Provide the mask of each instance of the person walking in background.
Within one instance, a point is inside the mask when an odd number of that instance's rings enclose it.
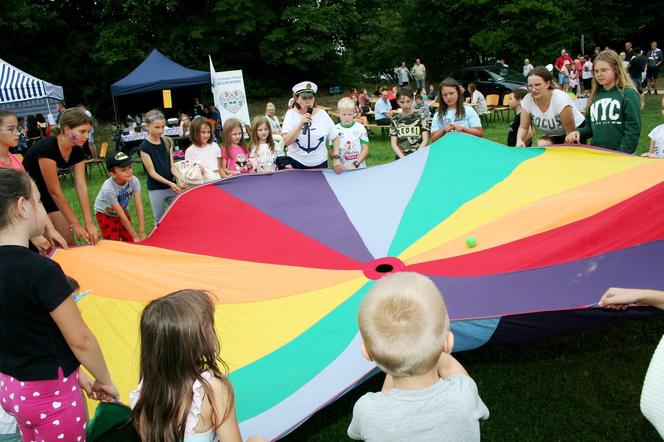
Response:
[[[564,64],[565,66],[565,61],[572,62],[572,60],[565,49],[561,49],[560,56],[556,60],[554,66],[556,71],[558,75],[558,82],[559,86],[565,90],[564,84],[566,84],[565,80],[567,79],[563,72]]]
[[[647,54],[646,59],[647,57],[647,94],[653,93],[654,95],[658,94],[657,87],[657,79],[659,74],[660,66],[664,58],[662,51],[657,46],[657,42],[653,41],[651,44],[651,50]]]
[[[417,58],[411,70],[412,75],[416,82],[416,88],[421,89],[426,87],[425,82],[426,84],[426,68],[421,62],[419,58]]]
[[[644,76],[647,65],[647,59],[643,55],[641,49],[637,47],[634,51],[634,56],[629,60],[629,64],[628,71],[631,78],[640,96],[641,108],[643,108],[645,104],[643,93],[643,84]]]
[[[634,50],[630,41],[628,41],[624,43],[625,48],[624,53],[625,51],[627,61],[631,60],[631,58],[635,55]]]
[[[400,67],[396,68],[395,71],[398,80],[399,86],[408,86],[409,82],[410,72],[406,66],[406,61],[402,62]]]
[[[523,72],[523,76],[526,77],[527,77],[531,70],[532,71],[534,68],[535,67],[531,64],[529,59],[527,57],[524,61]]]
[[[593,62],[588,58],[582,55],[581,60],[583,64],[581,76],[582,92],[586,97],[587,96],[592,86],[592,76]]]
[[[62,113],[66,110],[64,102],[60,101],[59,100],[56,104],[56,108],[57,112],[55,119],[55,123],[58,124],[59,124]]]

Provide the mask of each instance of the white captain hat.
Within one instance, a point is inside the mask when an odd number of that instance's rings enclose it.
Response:
[[[292,90],[295,95],[308,94],[313,96],[317,93],[318,87],[316,84],[310,81],[303,81],[293,86]]]

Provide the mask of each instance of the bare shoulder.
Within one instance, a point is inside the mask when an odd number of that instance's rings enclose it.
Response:
[[[219,414],[226,417],[228,409],[232,407],[234,396],[232,386],[228,380],[224,378],[212,377],[208,380],[213,392],[213,399],[212,401],[216,409],[224,412]]]

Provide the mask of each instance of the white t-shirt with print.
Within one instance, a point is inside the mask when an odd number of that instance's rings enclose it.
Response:
[[[522,101],[521,105],[524,110],[531,114],[533,124],[537,128],[543,131],[546,136],[552,137],[565,135],[565,133],[560,115],[564,108],[568,106],[572,109],[575,127],[579,127],[585,120],[584,116],[581,114],[568,94],[558,89],[553,89],[552,94],[551,103],[546,111],[542,112],[533,98],[531,93],[528,93]]]
[[[656,157],[660,158],[664,158],[664,123],[652,129],[648,135],[650,139],[655,141],[655,153]]]
[[[221,158],[221,150],[218,144],[213,142],[203,147],[199,147],[192,144],[185,152],[185,160],[188,161],[204,165],[217,174],[219,174],[219,163],[218,159]]]
[[[345,164],[353,163],[358,157],[362,149],[362,145],[368,144],[368,135],[364,126],[357,122],[353,121],[349,127],[345,127],[342,123],[338,123],[336,126],[339,138],[339,153],[342,164],[347,165]],[[363,168],[367,166],[364,159],[360,164],[358,168]]]
[[[276,158],[277,156],[276,146],[274,152],[271,151],[269,145],[266,143],[260,143],[259,145],[253,147],[250,154],[250,158],[257,172],[262,173],[272,172],[277,170]]]
[[[592,73],[593,63],[590,61],[586,61],[583,65],[582,75],[582,79],[591,79],[593,75]]]
[[[337,136],[337,131],[334,123],[330,117],[325,111],[319,109],[314,112],[309,129],[306,134],[303,134],[301,128],[298,132],[298,137],[294,142],[287,146],[287,156],[308,167],[316,166],[325,162],[328,156],[327,146],[328,142],[334,140]],[[298,126],[303,116],[295,109],[289,109],[286,114],[282,126],[283,133],[288,133]]]

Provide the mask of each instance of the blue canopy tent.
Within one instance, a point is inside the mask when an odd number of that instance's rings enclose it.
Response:
[[[63,90],[61,86],[54,85],[33,76],[0,59],[0,107],[9,110],[19,116],[24,116],[32,114],[41,113],[47,116],[50,115],[49,121],[53,118],[51,111],[57,101],[63,101],[64,97]]]
[[[171,60],[154,48],[146,59],[135,69],[124,78],[111,85],[111,90],[116,118],[118,117],[115,97],[161,90],[206,84],[210,84],[210,72],[189,69]]]

